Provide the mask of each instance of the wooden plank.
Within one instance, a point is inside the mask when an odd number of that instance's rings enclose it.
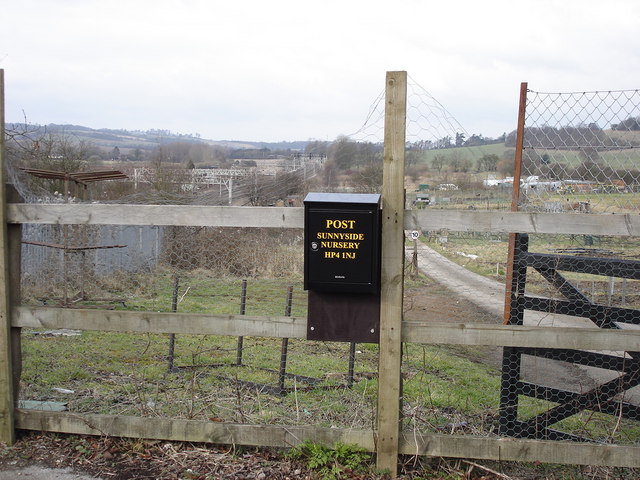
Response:
[[[16,413],[16,427],[20,429],[64,433],[150,439],[235,445],[275,447],[292,447],[307,440],[331,446],[339,442],[347,444],[355,444],[370,451],[374,450],[374,431],[303,426],[249,425],[193,420],[106,415],[98,415],[18,409]]]
[[[8,267],[9,273],[9,283],[8,287],[11,318],[16,307],[20,305],[21,301],[21,282],[22,224],[7,224]],[[22,341],[21,328],[11,327],[11,344],[13,388],[14,405],[20,395],[20,384],[22,372]],[[21,199],[20,195],[13,185],[7,185],[6,197],[9,202]]]
[[[392,477],[396,477],[399,433],[400,399],[402,395],[401,378],[401,328],[403,309],[404,241],[404,171],[406,119],[407,72],[386,72],[386,96],[384,144],[382,230],[381,292],[377,422],[377,467],[382,470],[388,470]]]
[[[578,234],[616,236],[640,236],[640,215],[624,214],[542,213],[498,211],[443,210],[426,208],[418,210],[409,210],[405,219],[405,229],[410,230],[418,230],[431,231],[442,229],[447,229],[452,231],[477,232],[510,233]]]
[[[73,413],[18,409],[16,413],[16,427],[20,429],[84,435],[102,435],[119,437],[236,445],[277,447],[288,448],[308,440],[330,446],[339,442],[358,445],[369,451],[375,451],[374,433],[370,430],[360,430],[303,426],[248,425],[177,419],[103,415],[90,415]],[[633,468],[640,468],[640,447],[587,444],[506,438],[462,436],[406,432],[401,435],[399,450],[400,454],[455,458],[469,458],[485,460],[558,463],[588,465],[602,465]]]
[[[10,281],[6,214],[5,175],[5,113],[4,90],[4,70],[0,69],[0,442],[11,444],[15,441],[14,428],[14,417],[13,413],[14,403],[11,333],[11,328],[9,288]]]
[[[60,328],[121,332],[166,333],[265,337],[286,338],[306,338],[306,317],[280,317],[229,315],[213,315],[165,312],[148,312],[84,309],[69,309],[45,307],[27,307],[23,306],[15,309],[12,322],[13,327],[45,328],[49,329]]]
[[[203,335],[252,336],[279,338],[306,338],[306,317],[284,317],[219,315],[161,312],[146,312],[21,306],[13,310],[12,327],[21,327],[55,329],[60,328],[117,332],[168,333]],[[580,328],[541,326],[522,326],[404,321],[402,325],[402,342],[433,344],[505,346],[541,348],[566,348],[588,350],[627,351],[640,351],[640,329],[606,330],[595,328]]]
[[[507,438],[477,437],[439,434],[425,435],[404,433],[400,445],[400,453],[410,455],[423,455],[452,458],[472,458],[485,460],[552,463],[562,464],[595,465],[636,468],[640,467],[640,447],[634,446],[601,445],[570,442],[561,442]]]
[[[9,223],[114,225],[125,225],[255,227],[303,228],[304,209],[300,207],[253,207],[154,205],[59,204],[53,205],[9,203],[7,217]],[[419,230],[430,231],[444,229],[467,232],[574,234],[620,236],[640,236],[640,215],[625,214],[537,213],[501,211],[475,211],[451,209],[428,209],[405,210],[404,229],[409,230]]]
[[[8,221],[12,223],[69,224],[103,225],[200,226],[241,227],[303,228],[304,211],[303,207],[257,207],[170,205],[58,204],[9,204],[8,209]]]
[[[628,351],[640,351],[640,330],[608,330],[596,328],[586,328],[477,324],[459,324],[404,321],[403,325],[402,340],[405,342],[431,344],[511,346],[517,347],[548,348],[563,348],[589,350]]]

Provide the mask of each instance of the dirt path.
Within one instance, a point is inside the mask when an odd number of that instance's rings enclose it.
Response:
[[[70,468],[62,469],[51,468],[39,466],[29,466],[24,468],[20,468],[13,470],[0,471],[0,480],[15,480],[16,478],[38,480],[99,480],[99,477],[89,476],[82,473],[78,473]]]
[[[423,243],[417,242],[417,258],[419,270],[477,308],[468,311],[466,321],[478,322],[480,316],[483,323],[502,323],[505,294],[505,288],[503,284],[474,273],[449,260]],[[523,363],[523,379],[533,382],[560,388],[569,388],[574,391],[581,392],[592,389],[598,384],[617,377],[615,373],[601,369],[582,367],[567,363],[526,356]],[[530,311],[525,311],[524,325],[556,326],[561,327],[594,328],[593,323],[583,318]],[[488,349],[488,361],[497,366],[501,364],[501,348]],[[640,386],[626,392],[624,399],[635,404],[640,404]],[[409,259],[413,254],[413,247],[408,247],[406,252]],[[606,353],[622,355],[620,351]],[[449,305],[445,307],[444,312],[450,311]],[[447,303],[453,307],[451,297]],[[459,321],[460,314],[458,313],[455,320]],[[482,310],[483,314],[478,314],[478,308]],[[443,311],[442,304],[439,309]]]

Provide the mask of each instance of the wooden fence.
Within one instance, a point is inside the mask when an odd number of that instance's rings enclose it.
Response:
[[[300,338],[306,337],[306,319],[299,317],[271,317],[166,313],[13,306],[4,314],[12,321],[2,334],[2,352],[6,362],[1,385],[3,393],[2,416],[4,420],[3,441],[12,441],[13,427],[8,420],[15,416],[15,428],[71,433],[286,447],[308,440],[332,444],[336,442],[355,443],[375,452],[379,433],[373,430],[326,429],[314,427],[220,424],[172,419],[157,419],[33,411],[12,408],[11,383],[10,328],[65,328],[108,331]],[[180,219],[179,225],[262,227],[277,224],[284,228],[303,228],[303,212],[301,208],[213,207],[104,205],[42,205],[8,204],[6,221],[9,229],[23,223],[176,225],[173,219]],[[436,434],[415,436],[399,434],[395,453],[470,458],[627,466],[640,466],[640,448],[605,445],[593,445],[501,438],[480,438]],[[429,344],[514,346],[629,351],[639,351],[640,331],[497,325],[401,322],[401,341]],[[562,233],[591,234],[606,232],[617,235],[640,232],[640,216],[561,214],[540,214],[509,212],[466,212],[439,210],[405,211],[404,229],[448,229],[453,231],[508,232],[515,223],[521,232],[558,234]],[[14,250],[7,255],[14,260],[20,254],[15,243]],[[18,280],[15,273],[5,268],[7,278]],[[392,427],[399,433],[397,417]],[[133,220],[129,214],[132,210],[136,212]]]
[[[404,123],[393,119],[403,115],[402,108],[390,108],[385,135],[385,179],[383,211],[384,252],[382,279],[381,335],[377,424],[375,428],[360,430],[295,426],[245,425],[165,418],[150,418],[37,411],[15,408],[14,385],[20,374],[19,328],[69,328],[87,330],[300,338],[306,337],[306,319],[299,317],[271,317],[69,309],[19,306],[20,224],[155,225],[303,228],[302,208],[114,205],[41,205],[7,203],[4,188],[4,178],[0,178],[0,195],[3,205],[0,221],[0,276],[0,315],[3,319],[0,335],[0,441],[13,442],[15,429],[227,444],[290,447],[307,440],[331,445],[337,442],[357,444],[377,454],[379,467],[389,469],[395,476],[398,454],[423,455],[463,458],[640,467],[640,447],[436,434],[409,434],[399,431],[401,341],[427,344],[515,346],[632,351],[640,351],[640,331],[521,326],[402,322],[402,272],[404,257],[404,231],[448,229],[452,231],[575,234],[640,235],[640,216],[429,210],[405,211],[402,190],[404,143]],[[387,96],[393,102],[402,102],[402,72],[389,72]],[[0,92],[4,91],[0,70]]]

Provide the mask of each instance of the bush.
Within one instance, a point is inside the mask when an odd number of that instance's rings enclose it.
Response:
[[[188,227],[171,227],[166,230],[163,241],[162,261],[171,267],[183,270],[204,269],[210,270],[218,276],[228,275],[246,277],[266,276],[271,277],[291,276],[301,273],[302,263],[301,248],[291,248],[301,240],[301,233],[297,230],[233,228]]]

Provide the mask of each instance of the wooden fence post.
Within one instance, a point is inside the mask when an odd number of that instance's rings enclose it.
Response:
[[[382,249],[381,272],[380,348],[378,374],[377,440],[376,447],[378,469],[388,470],[394,478],[397,474],[397,462],[400,432],[399,428],[401,397],[401,339],[403,288],[404,252],[404,171],[406,120],[407,72],[387,72],[386,78],[383,187],[382,198]]]
[[[0,203],[0,333],[0,442],[11,444],[15,441],[14,428],[14,398],[11,339],[11,326],[9,296],[8,251],[6,211],[5,178],[4,168],[5,158],[5,133],[4,70],[0,69]]]

